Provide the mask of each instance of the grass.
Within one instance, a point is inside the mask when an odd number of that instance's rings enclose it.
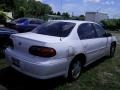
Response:
[[[64,79],[60,77],[61,78],[57,78],[49,80],[37,80],[21,74],[15,71],[6,65],[5,59],[0,59],[0,88],[3,87],[0,90],[6,90],[6,87],[9,90],[20,90],[34,89],[38,89],[36,88],[43,90],[44,88],[44,90],[48,89],[49,90],[53,89],[58,90],[120,90],[120,56],[120,48],[118,45],[117,50],[115,57],[110,59],[111,58],[104,58],[96,62],[84,69],[79,79],[70,83],[71,82],[68,82]]]
[[[120,57],[120,47],[118,47],[117,50],[116,56],[114,58],[110,59],[106,59],[105,62],[103,59],[103,62],[96,65],[95,65],[95,63],[92,67],[92,69],[90,65],[88,68],[87,66],[87,71],[86,71],[83,73],[82,74],[78,80],[71,83],[67,83],[64,85],[56,88],[59,90],[63,89],[66,90],[75,90],[73,89],[78,90],[76,89],[85,90],[119,90],[120,88],[120,59],[119,61]],[[94,65],[96,66],[94,67],[93,67]],[[90,68],[91,68],[90,70],[89,68]]]
[[[120,31],[115,31],[107,30],[107,32],[112,33],[114,35],[120,35]]]
[[[116,36],[117,40],[120,46],[120,31],[113,31],[107,30],[107,32],[112,33],[112,35]]]

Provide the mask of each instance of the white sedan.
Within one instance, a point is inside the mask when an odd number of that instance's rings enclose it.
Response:
[[[60,76],[64,76],[69,79],[73,80],[77,79],[80,75],[81,71],[81,67],[82,68],[104,56],[108,56],[113,57],[115,52],[116,44],[116,38],[110,34],[105,32],[105,31],[99,24],[87,21],[66,20],[58,20],[54,21],[50,21],[42,25],[35,29],[31,32],[18,34],[14,34],[11,36],[11,40],[10,47],[7,48],[5,52],[7,61],[8,61],[11,66],[15,69],[25,74],[35,78],[42,79],[46,79],[55,77]]]

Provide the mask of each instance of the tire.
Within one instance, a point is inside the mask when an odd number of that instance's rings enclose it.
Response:
[[[74,81],[74,80],[78,79],[81,73],[82,67],[80,60],[76,59],[72,61],[69,68],[68,75],[68,80],[70,81]]]
[[[113,45],[111,45],[110,50],[110,58],[114,57],[116,49],[116,47],[113,43]]]
[[[3,58],[4,56],[4,50],[0,48],[0,58]]]

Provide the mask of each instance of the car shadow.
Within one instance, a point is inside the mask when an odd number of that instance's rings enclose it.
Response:
[[[18,72],[12,68],[10,67],[9,67],[2,69],[0,72],[0,85],[1,85],[6,88],[8,89],[6,90],[30,90],[28,89],[37,90],[37,89],[40,90],[38,89],[43,90],[52,90],[58,86],[62,85],[66,83],[66,81],[63,77],[53,78],[55,79],[44,80],[40,80],[29,77]]]
[[[0,59],[5,57],[5,56],[2,49],[0,47]]]
[[[35,89],[40,90],[38,89],[43,90],[51,90],[55,89],[55,88],[63,85],[67,83],[68,83],[68,81],[62,77],[54,78],[55,79],[44,80],[40,80],[29,77],[18,72],[12,68],[11,67],[7,67],[1,70],[0,71],[0,85],[1,85],[6,88],[8,89],[6,90],[26,90],[30,89],[30,90],[32,89],[37,90]],[[93,68],[106,60],[106,57],[103,58],[93,63],[84,69],[83,72],[84,73],[89,70]]]
[[[83,72],[85,72],[89,70],[94,68],[99,65],[103,62],[109,58],[109,57],[106,56],[92,63],[83,69]]]

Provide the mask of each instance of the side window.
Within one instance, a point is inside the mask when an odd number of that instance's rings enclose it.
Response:
[[[99,37],[104,37],[105,31],[100,25],[94,24],[95,29],[98,36]]]
[[[78,34],[78,35],[81,40],[84,39],[91,39],[96,37],[97,36],[93,26],[93,24],[89,23],[84,23],[86,24],[81,24],[78,28],[78,32],[77,30]]]

